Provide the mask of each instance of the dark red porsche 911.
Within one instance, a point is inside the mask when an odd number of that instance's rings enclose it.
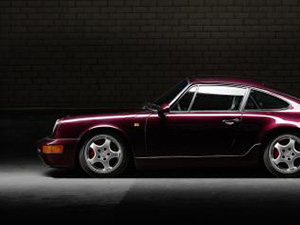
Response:
[[[185,79],[155,101],[147,104],[141,109],[116,112],[109,114],[70,116],[57,120],[52,134],[44,139],[39,143],[38,152],[45,163],[53,167],[80,167],[89,175],[95,177],[112,177],[121,175],[132,162],[137,168],[164,166],[209,166],[256,165],[263,162],[270,172],[279,177],[300,177],[300,100],[294,97],[268,87],[264,84],[248,80],[223,78],[214,79]]]

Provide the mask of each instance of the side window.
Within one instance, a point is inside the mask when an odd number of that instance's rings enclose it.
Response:
[[[257,109],[281,109],[286,108],[290,105],[289,104],[282,100],[270,95],[259,91],[253,90],[252,89],[249,98],[245,107],[246,110]],[[255,106],[252,105],[254,104]]]
[[[186,111],[188,110],[192,99],[197,89],[197,86],[193,86],[195,87],[190,88],[179,100],[174,106],[172,109],[172,111]]]
[[[229,111],[234,110],[238,110],[246,90],[243,88],[224,86],[200,86],[198,90],[194,101],[191,110],[197,111],[202,110],[224,110]]]
[[[245,108],[246,109],[254,110],[259,109],[258,105],[256,103],[251,95],[250,95],[247,101]]]

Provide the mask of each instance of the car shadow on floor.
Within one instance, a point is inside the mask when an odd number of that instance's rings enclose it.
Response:
[[[243,167],[233,168],[221,168],[207,168],[185,169],[168,169],[154,170],[132,171],[122,176],[121,178],[274,178],[271,174],[263,168],[247,168]],[[91,178],[82,171],[66,169],[51,169],[51,168],[43,174],[48,177],[57,178]]]

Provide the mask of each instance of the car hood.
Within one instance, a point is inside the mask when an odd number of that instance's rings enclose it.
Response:
[[[101,110],[93,110],[85,112],[81,114],[73,115],[69,115],[60,119],[60,122],[63,123],[75,122],[93,120],[108,119],[126,117],[133,117],[142,114],[149,114],[150,112],[151,111],[140,109],[103,109]],[[90,112],[93,111],[92,113]]]

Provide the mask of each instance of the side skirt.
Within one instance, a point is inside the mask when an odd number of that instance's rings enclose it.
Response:
[[[176,168],[185,167],[206,167],[210,166],[217,167],[222,167],[227,166],[225,167],[248,166],[255,166],[258,164],[260,155],[259,152],[261,144],[259,143],[252,146],[245,154],[241,155],[220,155],[198,156],[162,156],[140,157],[136,157],[135,160],[136,167],[139,169],[148,168],[152,167],[155,168],[161,167],[159,168],[178,167]]]

